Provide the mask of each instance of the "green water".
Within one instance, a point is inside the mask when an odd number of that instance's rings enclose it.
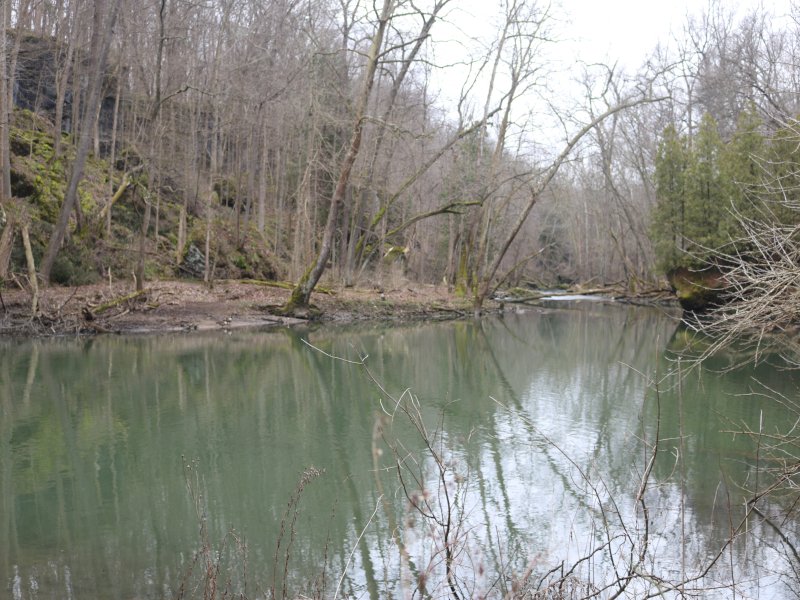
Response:
[[[588,304],[579,307],[535,311],[484,320],[390,327],[367,326],[190,335],[2,342],[0,355],[0,596],[15,598],[162,598],[193,582],[203,567],[191,561],[206,539],[217,554],[233,588],[252,598],[283,594],[284,572],[288,597],[323,589],[321,595],[372,598],[398,597],[427,564],[440,569],[436,537],[410,512],[395,471],[390,450],[377,436],[377,422],[421,464],[422,481],[405,486],[436,492],[435,471],[411,425],[398,415],[391,422],[392,402],[359,367],[324,354],[355,360],[365,356],[371,373],[390,395],[413,394],[450,469],[463,511],[463,550],[458,563],[467,596],[491,588],[491,574],[502,565],[544,573],[562,560],[576,560],[603,537],[598,508],[614,499],[622,519],[636,528],[634,495],[647,459],[641,440],[654,440],[659,414],[661,444],[647,496],[652,522],[646,566],[660,576],[689,573],[723,545],[743,493],[736,485],[754,478],[757,451],[751,439],[729,433],[744,424],[767,429],[785,426],[791,415],[782,404],[746,392],[763,387],[791,395],[797,386],[791,374],[766,366],[721,375],[724,358],[684,378],[679,395],[676,376],[661,381],[659,403],[649,379],[660,379],[677,366],[667,350],[678,325],[674,317],[657,310]],[[755,526],[757,534],[725,553],[724,567],[711,575],[721,582],[733,570],[743,589],[764,598],[790,596],[781,576],[780,543],[767,528]],[[609,565],[600,552],[580,574],[598,583]],[[323,472],[305,483],[296,508],[284,516],[304,471],[311,468]],[[398,531],[412,559],[404,560],[389,530]]]

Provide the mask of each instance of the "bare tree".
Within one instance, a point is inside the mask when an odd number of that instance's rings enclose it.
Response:
[[[374,83],[379,60],[379,53],[382,46],[386,29],[395,9],[394,0],[384,0],[366,57],[365,71],[363,77],[361,90],[356,104],[350,142],[339,172],[338,180],[330,203],[328,215],[319,252],[316,258],[294,287],[291,296],[282,310],[287,313],[308,310],[311,295],[326,268],[332,251],[339,213],[343,204],[352,169],[360,150],[367,109]]]
[[[7,27],[10,11],[10,2],[4,1],[0,7],[0,225],[2,229],[0,236],[0,279],[5,279],[11,254],[11,248],[13,244],[14,224],[8,217],[5,208],[11,197],[10,174],[10,157],[9,138],[10,118],[11,110],[7,68]]]
[[[55,160],[60,156],[62,148],[62,136],[64,108],[69,81],[71,76],[76,44],[78,40],[77,35],[73,30],[76,25],[78,12],[80,8],[80,2],[76,0],[69,3],[64,14],[58,14],[61,21],[59,28],[59,35],[57,39],[60,43],[66,36],[66,52],[61,51],[62,45],[57,43],[55,53],[56,71],[55,85],[56,93],[54,123],[54,135],[53,156]],[[73,130],[77,124],[73,123]]]
[[[109,0],[108,4],[103,0],[95,0],[91,47],[92,65],[88,91],[80,126],[80,133],[75,161],[72,165],[71,172],[65,195],[53,233],[47,245],[41,267],[41,275],[45,281],[49,281],[51,269],[65,236],[70,216],[76,205],[78,194],[78,186],[83,176],[83,169],[89,153],[94,125],[94,118],[99,107],[106,63],[111,43],[113,32],[121,0]]]
[[[378,121],[367,169],[362,184],[368,192],[356,196],[351,216],[350,235],[342,238],[348,241],[345,250],[344,278],[347,285],[352,284],[355,266],[363,257],[363,253],[370,238],[377,236],[376,228],[384,221],[393,198],[380,207],[363,233],[358,232],[358,226],[363,208],[362,196],[367,196],[378,188],[384,193],[388,184],[385,180],[388,172],[391,154],[386,155],[382,169],[378,168],[387,133],[391,127],[391,118],[401,90],[411,70],[415,65],[423,47],[430,37],[432,28],[439,17],[451,0],[437,0],[428,14],[411,5],[421,23],[419,31],[408,42],[401,38],[396,45],[400,49],[410,48],[400,59],[397,72],[392,79],[392,84],[384,103],[382,115]],[[384,181],[379,183],[375,181],[376,171],[382,172]]]
[[[637,106],[644,103],[657,102],[660,98],[637,97],[624,100],[595,117],[569,138],[559,154],[555,158],[543,171],[529,175],[527,188],[526,192],[528,196],[527,202],[505,237],[490,264],[476,285],[473,300],[474,311],[479,314],[486,299],[505,278],[505,274],[496,279],[503,260],[512,244],[521,230],[529,214],[540,198],[542,194],[566,161],[577,144],[599,124],[609,117],[620,111]]]
[[[653,145],[646,139],[640,139],[636,131],[632,131],[630,120],[637,118],[634,109],[615,113],[597,126],[591,134],[588,151],[595,154],[587,163],[588,171],[585,175],[590,178],[592,189],[586,191],[593,196],[593,221],[599,225],[600,235],[607,243],[608,250],[598,252],[602,240],[594,240],[591,251],[596,256],[601,257],[599,263],[616,266],[615,271],[631,290],[643,283],[647,285],[655,278],[651,268],[654,260],[648,236],[650,210],[654,200],[652,186],[648,186],[650,176],[646,168],[641,167],[642,161],[649,162],[653,157],[643,157],[644,150]],[[602,66],[596,80],[589,72],[584,77],[587,111],[592,117],[623,101],[626,83],[616,69]],[[601,268],[593,270],[586,278],[609,276]],[[587,242],[592,238],[587,230],[582,237]]]
[[[13,97],[11,88],[9,84],[12,77],[7,62],[7,53],[8,31],[10,23],[10,1],[4,0],[0,9],[0,44],[1,48],[0,57],[0,206],[11,197],[9,135]]]

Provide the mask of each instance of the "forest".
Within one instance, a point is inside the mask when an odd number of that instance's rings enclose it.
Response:
[[[619,285],[632,292],[659,286],[680,269],[728,271],[763,258],[754,229],[791,232],[796,218],[800,6],[777,16],[764,7],[737,13],[724,2],[711,2],[668,40],[659,41],[635,69],[601,62],[564,64],[554,56],[569,30],[557,6],[535,0],[502,0],[477,35],[458,27],[469,7],[458,0],[270,0],[211,0],[15,0],[3,3],[0,102],[1,219],[0,276],[7,286],[75,285],[113,279],[133,279],[138,288],[156,278],[249,278],[291,281],[295,288],[287,308],[306,305],[321,278],[344,286],[365,285],[391,275],[422,283],[443,283],[471,300],[478,312],[500,287],[520,285]]]
[[[794,399],[798,360],[800,175],[800,4],[735,9],[727,0],[710,0],[642,56],[619,61],[570,56],[570,18],[564,6],[542,0],[104,0],[7,0],[0,3],[0,337],[3,345],[0,460],[4,477],[0,542],[17,552],[36,596],[38,571],[72,581],[60,535],[89,557],[83,580],[108,579],[108,591],[133,583],[129,597],[193,597],[183,583],[223,584],[214,535],[231,551],[245,549],[221,511],[216,532],[200,498],[225,497],[256,523],[248,533],[257,541],[265,521],[279,526],[274,550],[255,552],[253,572],[272,570],[271,597],[289,597],[290,559],[306,559],[294,523],[325,534],[298,509],[304,488],[330,465],[355,509],[340,508],[341,549],[319,539],[322,598],[358,569],[391,587],[394,574],[382,569],[398,555],[410,589],[437,589],[453,599],[476,597],[483,557],[467,552],[475,530],[495,549],[485,597],[516,597],[515,581],[538,582],[534,597],[705,597],[785,578],[793,595],[798,588],[797,503],[800,409]],[[315,316],[315,296],[362,289],[373,312],[386,320],[429,316],[385,299],[408,292],[439,306],[453,327],[395,329],[281,328],[281,336],[238,336],[233,328],[270,326]],[[668,291],[696,313],[613,305],[578,311],[538,307],[533,320],[510,309],[496,319],[452,320],[507,303],[514,290],[621,290],[627,297]],[[124,304],[164,281],[212,295],[226,310],[188,316],[166,289],[140,310],[160,319],[148,332],[219,331],[219,336],[70,337],[51,346],[14,336],[146,332],[108,324],[138,311]],[[511,535],[540,520],[512,519],[511,500],[543,511],[545,525],[570,537],[550,555],[517,549],[526,562],[517,581],[500,528],[472,529],[471,480],[485,512]],[[741,478],[727,478],[712,437],[736,437],[731,460]],[[386,524],[373,570],[363,537],[374,517]],[[396,532],[433,549],[420,571]],[[682,528],[709,507],[711,545],[696,545],[700,529]],[[124,551],[144,547],[139,579],[128,578]],[[23,299],[25,328],[12,329],[10,290]],[[162,532],[175,528],[185,544],[175,551],[160,545]],[[274,308],[256,288],[280,288],[282,306]],[[334,496],[311,489],[323,516]],[[15,557],[1,563],[6,581],[17,578]],[[770,370],[779,359],[793,370],[783,381]],[[608,574],[594,580],[600,554],[608,555]],[[563,447],[546,436],[550,425],[563,428]],[[726,370],[734,376],[712,398],[710,391]],[[119,515],[130,517],[129,536],[119,535]],[[242,466],[240,487],[228,485],[235,466]],[[100,543],[87,535],[99,513]],[[607,462],[618,487],[596,469]],[[757,370],[742,376],[734,367],[749,363]],[[586,536],[572,527],[587,515]]]

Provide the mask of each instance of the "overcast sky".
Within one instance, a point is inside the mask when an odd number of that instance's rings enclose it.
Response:
[[[680,33],[689,14],[697,16],[708,7],[708,0],[552,0],[555,7],[552,13],[558,17],[557,31],[562,52],[573,56],[578,51],[586,61],[593,62],[608,58],[635,69],[658,43],[667,44],[673,33]],[[487,24],[499,18],[497,6],[499,0],[455,0],[447,18],[469,35],[480,36],[480,30],[488,30]],[[791,0],[719,0],[725,9],[735,9],[737,13],[742,14],[751,8],[762,5],[778,16],[785,15],[788,11]]]
[[[619,59],[621,64],[634,68],[649,54],[659,41],[666,45],[673,33],[680,33],[687,20],[687,14],[698,16],[709,3],[701,0],[561,0],[561,5],[572,25],[567,26],[568,30],[580,43],[581,51],[591,54],[597,54],[599,58]],[[726,8],[735,9],[740,15],[757,6],[763,5],[779,18],[788,14],[790,0],[724,0],[720,3]]]
[[[573,108],[582,102],[586,92],[579,82],[584,68],[575,64],[615,64],[630,75],[638,71],[658,45],[674,50],[690,15],[698,17],[709,8],[707,0],[552,0],[552,31],[557,43],[546,45],[546,88],[541,86],[515,103],[514,117],[523,138],[532,130],[526,123],[527,117],[536,129],[531,138],[537,140],[556,140],[556,147],[567,135],[560,118],[552,119],[552,108]],[[465,40],[483,38],[487,47],[495,40],[502,16],[499,6],[501,0],[454,0],[435,30],[437,65],[451,65],[433,77],[433,87],[437,89],[438,103],[453,119],[463,83],[472,69],[459,62],[482,55],[480,48]],[[787,16],[791,0],[719,0],[724,11],[733,10],[738,17],[760,4],[779,18]],[[488,65],[481,79],[471,88],[468,119],[480,114],[485,100],[489,70]],[[503,88],[503,77],[499,74],[495,89],[498,95]]]

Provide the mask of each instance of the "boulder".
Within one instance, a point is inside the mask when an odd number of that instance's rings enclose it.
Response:
[[[708,267],[704,269],[691,269],[684,267],[679,267],[667,273],[667,278],[683,309],[690,312],[701,313],[711,308],[721,305],[724,301],[724,296],[727,289],[727,285],[724,274],[717,267]]]
[[[194,244],[190,244],[181,264],[181,269],[186,273],[196,278],[203,278],[205,270],[205,256]]]

